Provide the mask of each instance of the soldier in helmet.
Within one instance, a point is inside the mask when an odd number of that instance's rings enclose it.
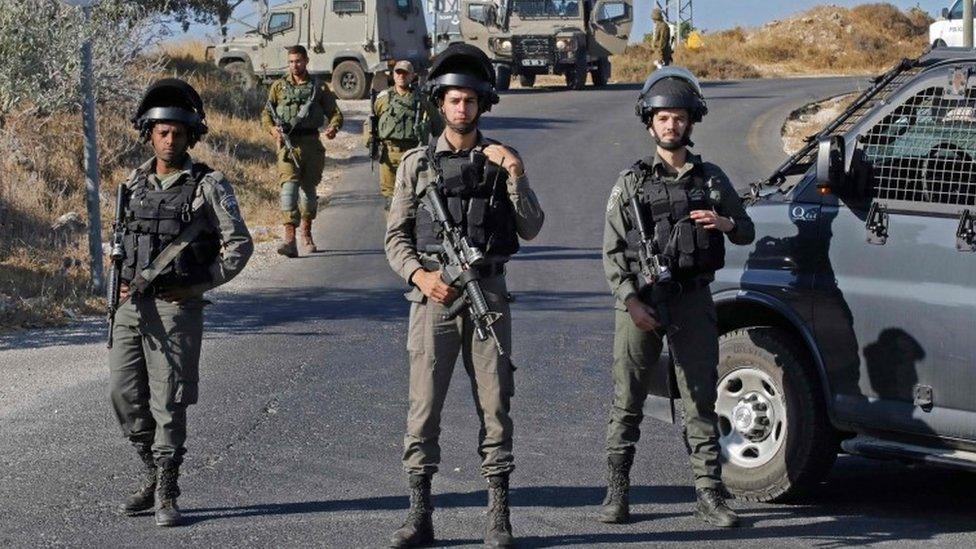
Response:
[[[185,450],[187,407],[197,401],[198,372],[203,326],[204,292],[229,281],[243,269],[254,249],[231,185],[221,173],[191,159],[188,151],[207,131],[203,106],[198,93],[183,80],[167,78],[149,86],[132,120],[143,141],[150,143],[155,156],[137,168],[123,184],[124,257],[121,262],[120,305],[115,314],[109,362],[112,405],[123,431],[134,446],[145,468],[138,488],[121,506],[122,513],[132,515],[155,508],[155,521],[158,526],[180,525],[178,474]]]
[[[612,524],[629,521],[629,473],[640,432],[643,406],[653,371],[662,350],[662,336],[666,334],[674,364],[674,375],[685,413],[687,436],[697,495],[696,517],[715,525],[726,527],[737,525],[738,519],[723,500],[715,408],[718,358],[718,337],[715,308],[708,288],[716,270],[724,266],[724,239],[741,246],[753,242],[755,229],[724,171],[689,151],[692,130],[707,112],[700,84],[690,72],[677,66],[654,71],[644,85],[635,110],[655,143],[651,154],[621,173],[611,192],[606,211],[603,260],[606,277],[616,301],[613,364],[614,391],[606,442],[608,458],[608,491],[598,519]],[[657,265],[650,280],[641,268],[641,256],[646,264]],[[637,215],[645,228],[648,246],[642,246]]]
[[[654,26],[652,44],[652,48],[656,55],[655,65],[659,68],[671,65],[673,53],[671,39],[671,30],[669,25],[664,19],[661,9],[655,7],[652,11],[652,19]]]
[[[278,145],[277,169],[280,188],[280,205],[283,216],[283,241],[277,253],[293,258],[298,256],[296,237],[297,225],[306,253],[317,252],[311,233],[312,223],[317,214],[317,187],[321,179],[325,161],[325,150],[319,137],[320,133],[330,140],[335,138],[343,123],[343,116],[337,105],[337,99],[326,83],[311,76],[307,71],[308,59],[307,51],[302,45],[288,47],[288,74],[272,84],[269,91],[268,106],[262,113],[262,121]],[[286,134],[294,149],[289,152],[285,144]],[[281,125],[275,123],[275,117],[280,121]],[[274,109],[274,117],[269,109]]]
[[[380,164],[380,191],[385,200],[385,209],[389,210],[394,190],[396,171],[405,152],[427,142],[431,135],[439,136],[444,126],[436,109],[414,85],[415,75],[412,63],[406,60],[400,60],[394,65],[394,86],[379,93],[373,106],[374,114],[378,115],[377,134],[381,141]]]
[[[514,389],[509,308],[506,298],[505,262],[519,249],[519,238],[530,240],[539,233],[545,216],[529,184],[522,161],[515,151],[482,135],[478,128],[480,116],[497,103],[494,72],[488,56],[468,44],[449,45],[433,62],[426,84],[447,127],[435,143],[410,150],[404,157],[397,173],[395,190],[388,221],[385,249],[391,268],[413,287],[407,297],[411,303],[407,346],[410,360],[410,401],[402,462],[409,477],[410,507],[406,522],[393,534],[392,547],[413,547],[433,541],[431,479],[440,461],[440,414],[459,352],[471,383],[481,426],[479,445],[482,475],[487,478],[489,501],[485,544],[491,547],[509,547],[513,544],[508,505],[508,477],[514,466],[510,401]],[[471,269],[480,280],[489,307],[500,316],[492,326],[499,342],[477,338],[468,314],[446,320],[445,313],[460,295],[459,285],[445,283],[438,253],[432,253],[440,241],[430,212],[419,206],[422,196],[430,191],[443,198],[450,216],[485,259]]]

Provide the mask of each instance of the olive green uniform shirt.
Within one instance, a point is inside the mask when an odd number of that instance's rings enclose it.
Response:
[[[624,255],[627,248],[626,233],[631,228],[625,213],[628,203],[635,195],[641,182],[640,175],[631,168],[622,172],[612,190],[607,204],[603,248],[603,262],[606,279],[616,300],[616,308],[625,309],[624,303],[627,298],[637,293],[638,287],[636,268]],[[722,199],[716,210],[718,215],[732,219],[736,226],[726,235],[733,244],[746,245],[754,241],[755,231],[753,223],[743,207],[741,199],[734,189],[726,174],[716,165],[702,161],[700,157],[689,152],[684,165],[675,173],[655,154],[652,169],[669,184],[685,183],[696,166],[701,166],[704,179],[715,178]]]
[[[326,129],[334,128],[338,130],[342,127],[344,120],[343,116],[337,104],[337,98],[326,83],[320,79],[316,80],[309,74],[307,77],[318,84],[316,99],[327,120]],[[286,81],[294,86],[299,84],[291,74],[275,81],[270,87],[268,99],[273,105],[278,105],[282,99],[283,89]],[[273,120],[267,110],[263,108],[261,116],[263,125],[269,132],[274,126]]]
[[[434,104],[429,101],[421,100],[425,119],[429,123],[430,133],[433,137],[441,134],[444,128],[443,121],[438,110]],[[401,93],[394,87],[390,87],[378,94],[373,106],[373,113],[381,118],[387,112],[390,100],[390,94],[395,93],[402,97],[411,94],[418,94],[418,90],[411,90]],[[368,126],[364,126],[364,131],[368,134],[369,130]]]

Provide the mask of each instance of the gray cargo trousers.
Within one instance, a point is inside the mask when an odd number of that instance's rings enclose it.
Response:
[[[669,299],[668,306],[674,327],[670,336],[670,348],[675,365],[675,378],[685,412],[687,440],[691,449],[690,457],[696,488],[716,488],[722,484],[717,433],[717,417],[714,410],[717,395],[718,339],[716,310],[707,286]],[[609,416],[606,443],[607,454],[633,454],[639,438],[644,405],[648,392],[649,373],[658,361],[662,350],[662,339],[652,332],[644,332],[635,326],[628,312],[616,309],[613,360],[614,395]]]
[[[442,318],[447,308],[424,298],[416,289],[410,294],[411,303],[407,346],[410,361],[409,406],[403,456],[404,469],[409,474],[415,475],[436,473],[440,459],[439,443],[441,412],[459,353],[471,384],[473,399],[480,423],[478,451],[482,461],[481,470],[484,476],[507,474],[515,468],[512,447],[513,422],[510,416],[510,400],[514,393],[513,366],[508,358],[511,354],[511,321],[504,275],[482,279],[482,287],[491,310],[503,315],[493,326],[507,356],[500,357],[492,339],[479,342],[467,311],[450,321]]]
[[[109,358],[111,402],[124,435],[137,447],[151,447],[155,459],[167,457],[178,459],[183,455],[187,429],[186,408],[197,401],[199,364],[203,327],[203,299],[195,299],[179,304],[149,297],[136,296],[126,301],[117,311],[114,332],[114,342]]]

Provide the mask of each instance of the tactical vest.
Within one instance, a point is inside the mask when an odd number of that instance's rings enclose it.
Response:
[[[147,175],[139,170],[131,187],[125,215],[126,234],[123,241],[125,254],[121,274],[122,280],[128,283],[142,270],[146,268],[190,223],[194,198],[202,181],[212,170],[204,164],[194,164],[191,177],[181,176],[182,181],[164,190],[151,190]],[[221,242],[218,234],[212,231],[203,231],[153,280],[151,288],[162,289],[176,287],[182,287],[211,282],[210,267],[218,257],[221,249]]]
[[[418,187],[425,183],[434,185],[443,198],[452,221],[459,226],[474,246],[487,256],[511,256],[519,250],[519,244],[515,221],[515,211],[507,192],[508,171],[488,161],[478,148],[474,155],[434,154],[434,143],[430,144],[425,157],[419,161]],[[417,250],[423,252],[441,244],[436,223],[424,207],[418,207],[414,227]]]
[[[422,111],[418,95],[415,91],[402,96],[394,90],[388,90],[386,94],[388,101],[387,107],[379,117],[377,130],[380,140],[404,140],[419,143],[429,137],[424,130],[424,122],[420,120],[420,124],[416,124],[418,111]]]
[[[295,129],[317,129],[325,124],[325,114],[318,101],[313,101],[309,106],[308,114],[300,120],[295,120],[304,104],[310,101],[318,88],[318,81],[313,78],[302,84],[292,84],[288,78],[284,78],[277,104],[275,108],[276,113],[284,121],[289,124]]]
[[[675,280],[688,280],[702,276],[711,278],[715,272],[723,267],[725,253],[723,233],[717,230],[705,229],[695,223],[688,215],[693,210],[709,210],[717,206],[720,198],[712,180],[706,180],[697,166],[693,169],[690,177],[677,183],[669,182],[652,172],[651,168],[642,161],[635,164],[633,171],[640,178],[636,197],[640,204],[648,234],[653,240],[653,250],[669,268]],[[627,230],[628,257],[637,258],[640,238],[637,228]]]

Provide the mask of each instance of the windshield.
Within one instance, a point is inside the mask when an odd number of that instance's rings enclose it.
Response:
[[[514,0],[511,10],[523,19],[529,18],[579,17],[580,13],[579,1],[575,0]]]
[[[949,13],[949,19],[962,19],[963,5],[962,0],[957,0],[953,5]]]

